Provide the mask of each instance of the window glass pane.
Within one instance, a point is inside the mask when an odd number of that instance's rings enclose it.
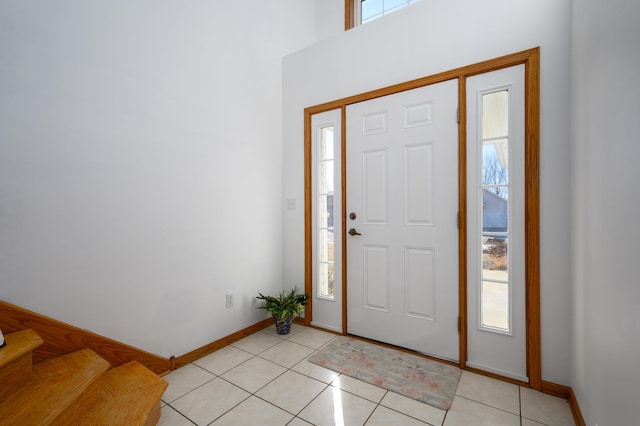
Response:
[[[400,8],[404,7],[408,5],[408,1],[406,0],[385,0],[384,3],[384,8],[385,12],[390,11],[393,9]]]
[[[482,253],[482,280],[489,280],[507,282],[509,277],[508,274],[508,241],[506,237],[496,236],[483,236]]]
[[[327,232],[327,258],[328,262],[333,263],[334,261],[334,234],[333,229],[328,229]]]
[[[322,229],[318,231],[319,250],[318,257],[320,262],[334,262],[334,237],[332,229]]]
[[[324,298],[328,298],[333,299],[334,295],[334,271],[333,264],[325,263],[319,263],[319,275],[318,296]]]
[[[322,160],[333,159],[334,157],[334,127],[332,126],[321,128],[320,143],[320,157]]]
[[[326,221],[327,227],[331,232],[333,232],[334,224],[334,198],[333,194],[327,194],[326,198],[327,206],[327,217]]]
[[[506,185],[498,185],[494,186],[484,186],[483,189],[488,192],[496,195],[507,201],[508,201],[509,197],[509,192],[508,188],[510,188]],[[488,201],[483,198],[483,204],[487,202]]]
[[[327,195],[320,195],[318,198],[318,229],[328,228],[328,222],[329,216]]]
[[[333,193],[334,189],[334,161],[330,160],[320,162],[319,173],[319,192],[325,194],[329,193]]]
[[[486,233],[491,232],[505,233],[508,232],[508,187],[499,186],[497,187],[484,187],[482,193],[482,232]]]
[[[368,21],[377,16],[382,16],[383,10],[383,0],[363,0],[361,3],[361,20],[363,23]]]
[[[483,133],[483,139],[508,136],[508,90],[503,90],[497,92],[484,94],[482,98],[482,107],[483,113],[482,117]]]
[[[318,233],[319,250],[318,257],[318,297],[333,299],[334,297],[334,245],[333,230],[329,229],[320,229]]]
[[[488,281],[482,281],[482,304],[481,317],[482,326],[493,328],[505,331],[509,331],[509,285],[505,283],[499,283]]]
[[[318,237],[319,249],[318,258],[320,262],[329,262],[328,245],[328,229],[318,229]]]
[[[356,0],[356,5],[360,4],[360,19],[361,23],[365,23],[397,10],[401,9],[411,4],[418,2],[420,0],[364,0],[358,1]]]
[[[486,141],[483,143],[482,158],[482,185],[504,185],[508,184],[508,139],[500,139],[498,140]]]

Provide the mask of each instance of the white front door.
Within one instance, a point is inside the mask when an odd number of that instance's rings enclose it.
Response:
[[[347,234],[347,333],[396,345],[450,360],[459,360],[458,305],[459,272],[457,215],[458,209],[458,127],[457,118],[458,80],[452,80],[347,106],[346,132],[347,193],[345,227],[354,234]]]

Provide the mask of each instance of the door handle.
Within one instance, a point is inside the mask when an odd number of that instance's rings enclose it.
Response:
[[[348,232],[351,236],[362,235],[362,234],[358,232],[353,228],[351,228]]]

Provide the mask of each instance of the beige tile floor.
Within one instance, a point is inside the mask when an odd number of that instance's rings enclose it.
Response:
[[[335,335],[294,324],[290,335],[278,336],[271,327],[258,332],[175,371],[164,377],[170,383],[163,396],[161,426],[204,425],[352,425],[410,425],[455,426],[459,425],[488,426],[551,426],[574,425],[569,406],[565,400],[468,372],[463,372],[451,410],[444,411],[386,390],[337,373],[308,362],[307,358],[334,338]]]

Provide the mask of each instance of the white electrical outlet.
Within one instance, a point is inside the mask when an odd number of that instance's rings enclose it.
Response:
[[[233,307],[233,295],[232,293],[228,293],[227,295],[226,293],[226,308],[230,308]]]

